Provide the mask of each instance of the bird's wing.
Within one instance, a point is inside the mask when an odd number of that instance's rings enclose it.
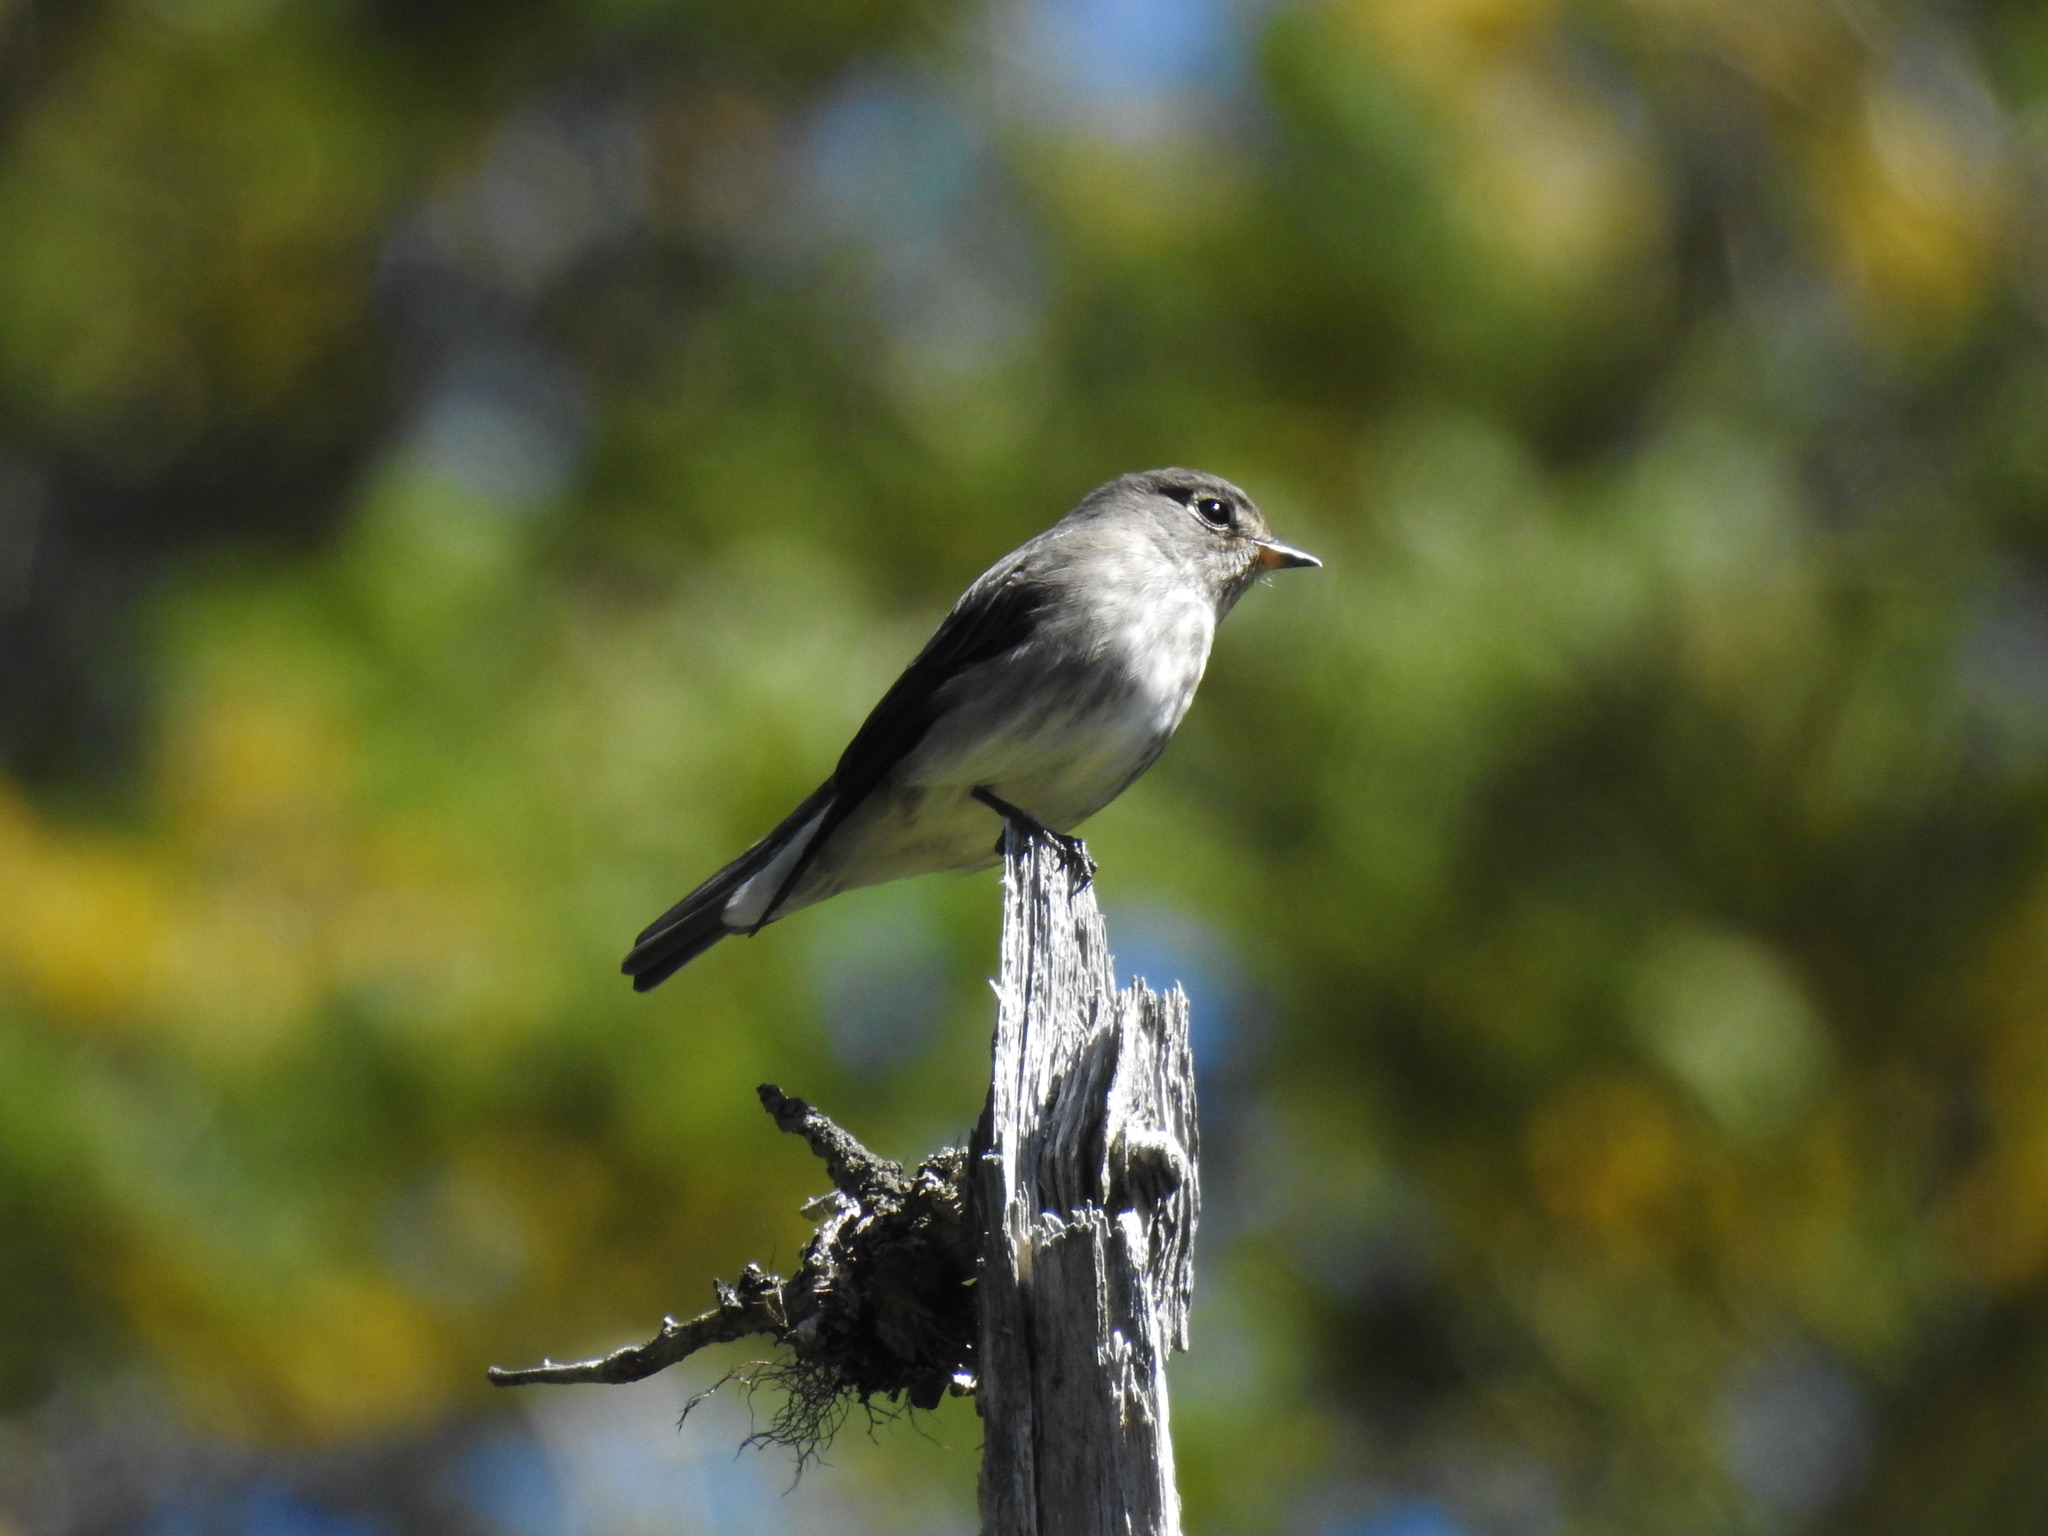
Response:
[[[1012,650],[1030,638],[1047,594],[1041,585],[1029,579],[1023,551],[974,583],[871,713],[842,756],[834,773],[773,831],[695,889],[643,930],[621,968],[635,978],[635,990],[647,991],[730,932],[753,931],[771,920],[836,829],[922,739],[938,714],[937,692],[960,672]],[[728,925],[725,918],[728,903],[742,887],[776,863],[799,837],[803,846],[753,923]]]
[[[1049,594],[1043,582],[1032,580],[1028,566],[1019,560],[988,573],[965,593],[925,646],[871,712],[842,755],[833,775],[850,809],[920,743],[940,713],[938,693],[962,672],[1012,651],[1032,638]]]
[[[1018,557],[986,574],[966,592],[921,651],[873,709],[843,753],[830,781],[834,794],[818,826],[766,908],[761,922],[770,921],[836,830],[897,765],[920,743],[940,714],[939,690],[967,669],[1002,656],[1030,640],[1049,594],[1043,584],[1030,579],[1028,562]]]

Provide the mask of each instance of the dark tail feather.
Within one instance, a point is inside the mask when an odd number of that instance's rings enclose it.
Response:
[[[621,972],[633,977],[635,992],[649,991],[732,932],[751,932],[763,924],[740,928],[726,925],[724,911],[733,893],[776,858],[792,834],[806,826],[833,791],[829,780],[773,831],[678,902],[639,934],[635,944],[622,963]],[[771,908],[762,924],[776,916]]]
[[[681,916],[670,926],[641,939],[622,962],[621,971],[632,977],[635,992],[649,991],[731,932],[720,919],[723,899]]]

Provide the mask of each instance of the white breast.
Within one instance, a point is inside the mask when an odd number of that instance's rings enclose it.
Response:
[[[1137,713],[1154,732],[1170,734],[1185,713],[1204,672],[1215,625],[1214,606],[1190,594],[1178,601],[1158,600],[1117,627],[1113,644],[1121,651],[1121,663],[1138,682]]]
[[[1018,800],[1055,827],[1066,829],[1102,808],[1156,757],[1187,711],[1204,670],[1215,623],[1213,608],[1207,602],[1173,593],[1135,606],[1106,627],[1100,664],[1127,685],[1091,701],[1091,706],[1049,723],[1036,763],[1013,782]]]

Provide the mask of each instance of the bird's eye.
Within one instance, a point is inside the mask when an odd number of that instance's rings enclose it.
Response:
[[[1216,497],[1202,497],[1195,501],[1194,508],[1205,521],[1218,528],[1227,527],[1231,520],[1231,509],[1228,503]]]

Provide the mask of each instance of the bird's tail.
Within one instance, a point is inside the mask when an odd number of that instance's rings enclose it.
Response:
[[[783,901],[831,806],[835,786],[828,780],[778,827],[682,899],[640,933],[620,970],[633,978],[636,993],[650,990],[730,933],[752,933],[782,914]]]

